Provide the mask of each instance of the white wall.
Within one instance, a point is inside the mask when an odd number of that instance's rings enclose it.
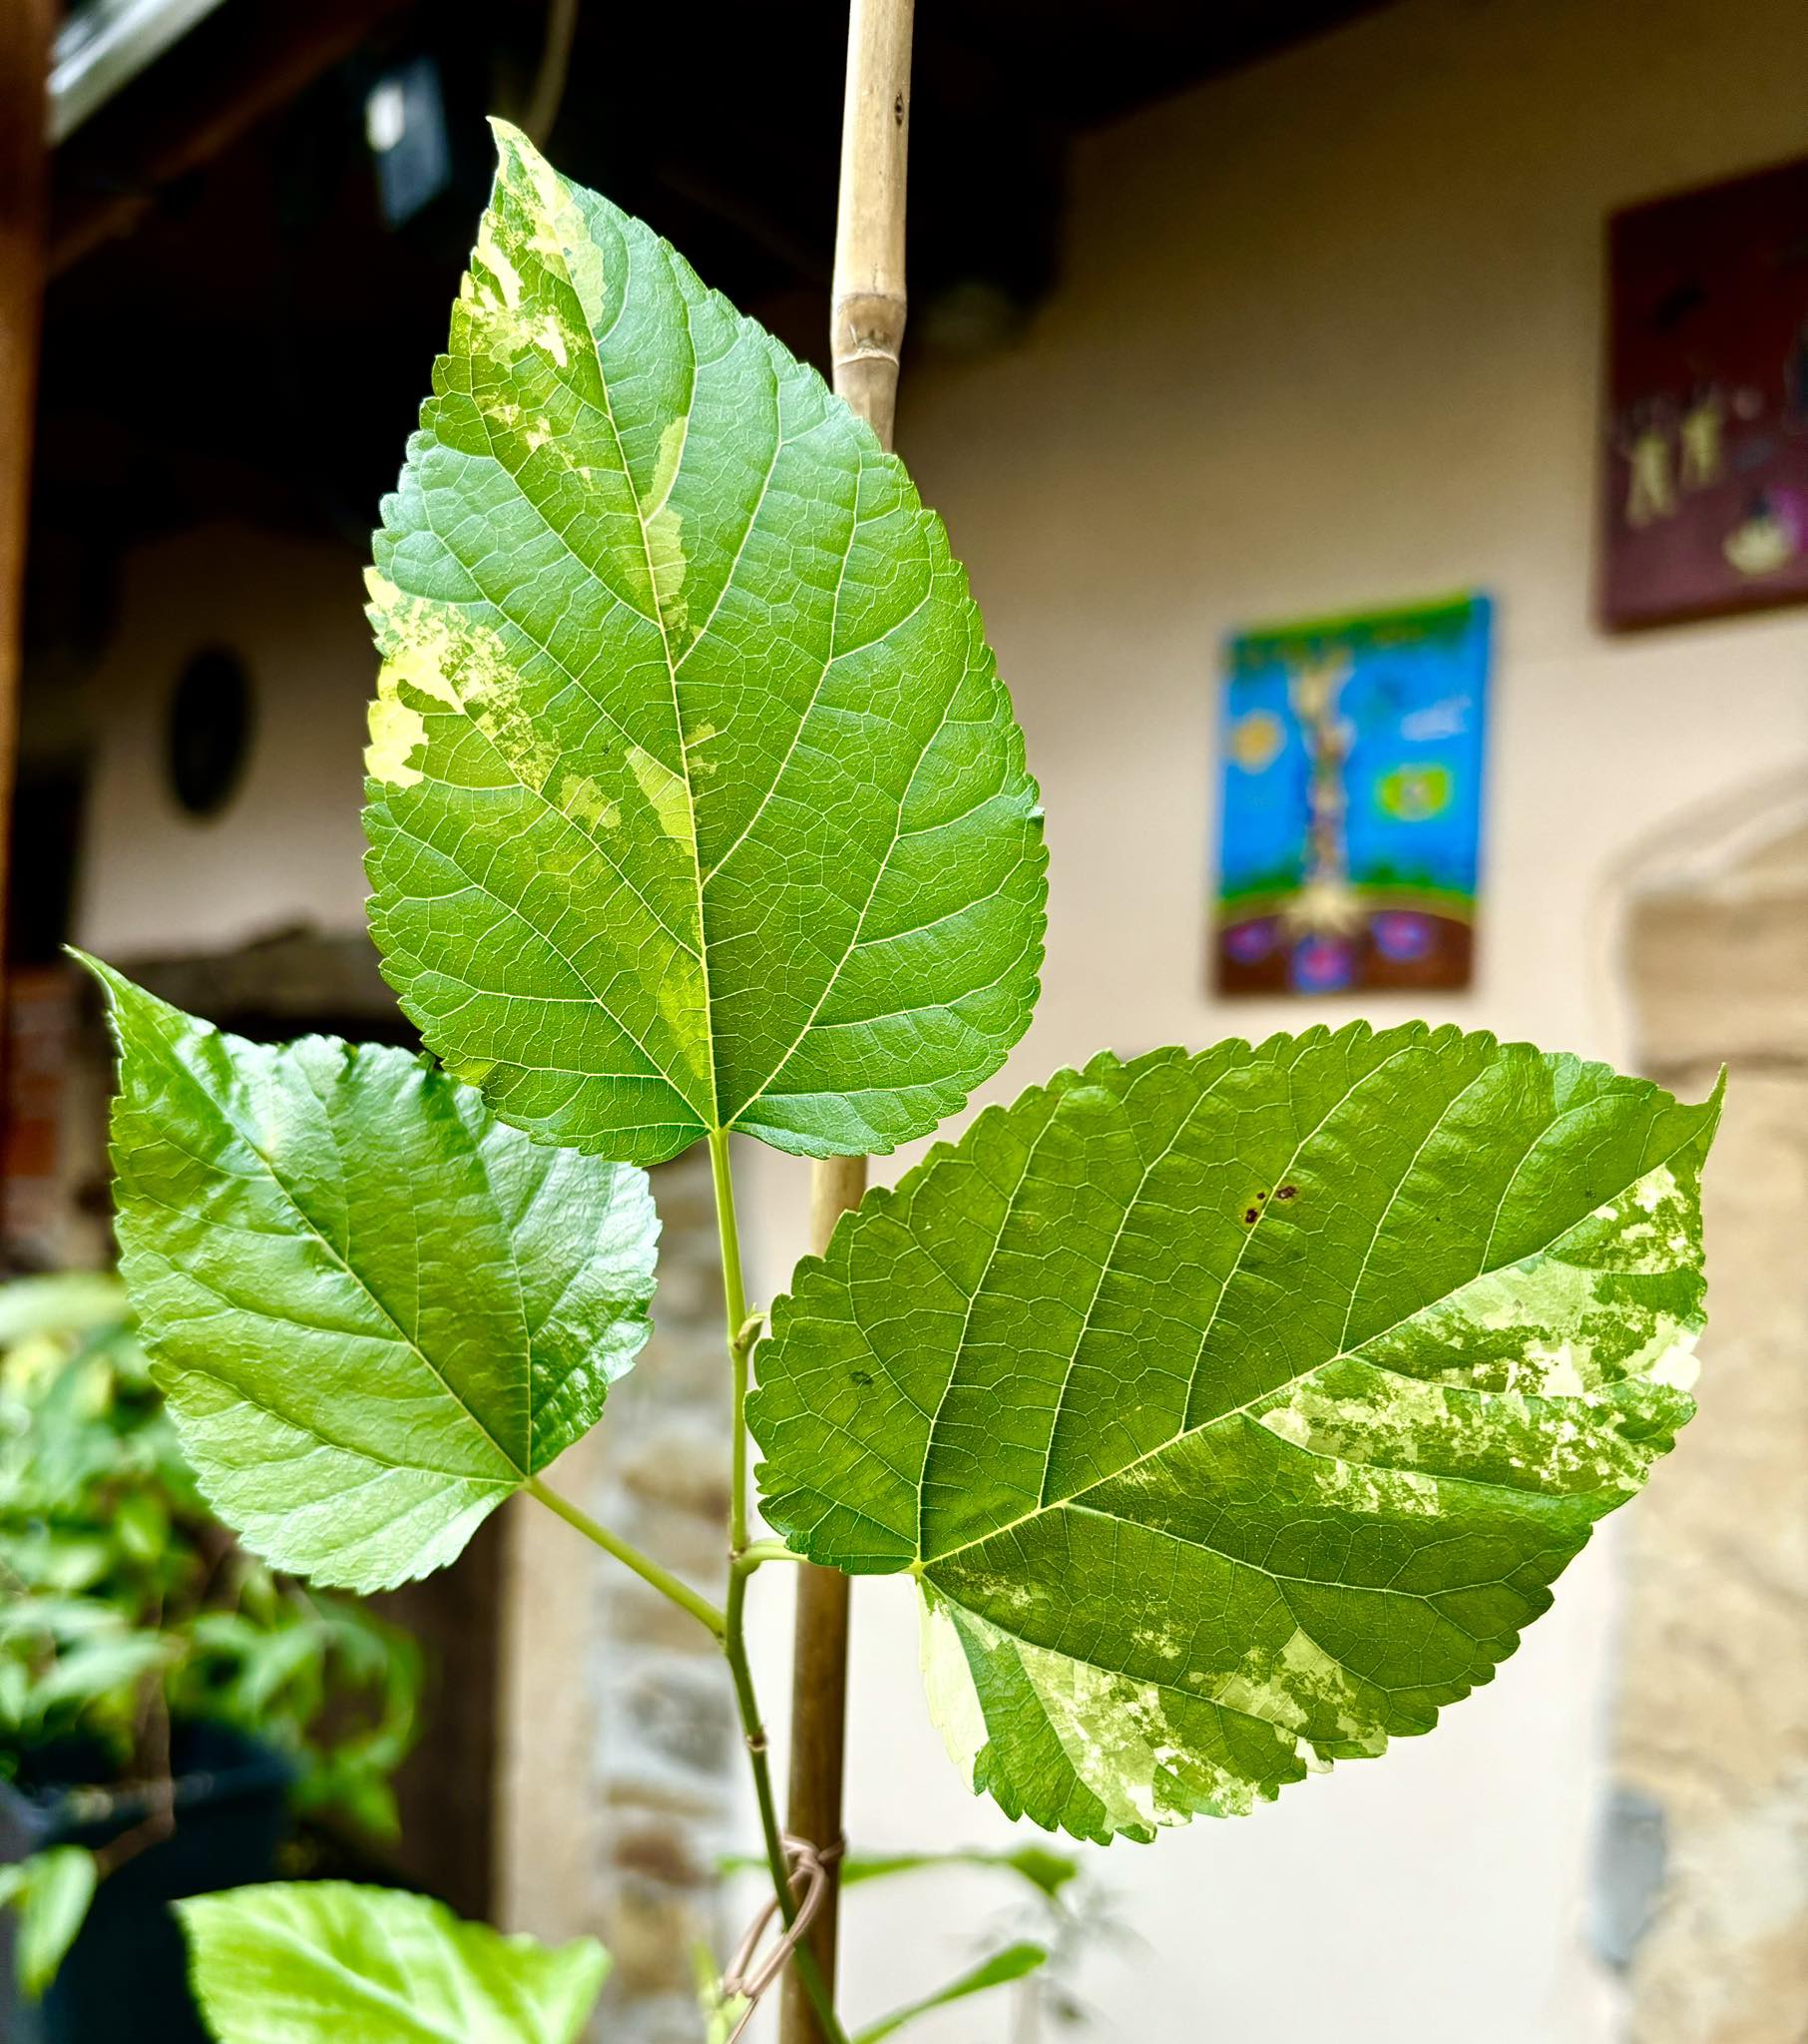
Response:
[[[90,791],[76,914],[77,941],[104,957],[225,948],[299,922],[338,932],[362,927],[361,751],[374,662],[361,612],[360,562],[351,550],[222,526],[146,547],[129,560],[121,593],[120,629],[99,669],[86,683],[82,723],[101,736]],[[245,660],[256,696],[247,772],[236,794],[219,816],[201,820],[184,813],[171,794],[165,761],[167,706],[190,655],[212,643],[233,647]]]
[[[1808,611],[1610,641],[1590,626],[1602,216],[1615,205],[1808,149],[1808,32],[1797,0],[1410,0],[1405,6],[1125,123],[1081,150],[1064,285],[1018,350],[966,369],[907,367],[900,443],[970,566],[1046,791],[1053,903],[1039,1019],[990,1098],[1093,1052],[1418,1012],[1611,1058],[1628,1052],[1610,971],[1610,876],[1668,818],[1808,758]],[[1088,1980],[1112,2043],[1606,2044],[1614,2011],[1584,1947],[1591,1833],[1601,1792],[1614,1604],[1610,1543],[1596,1542],[1516,1658],[1430,1737],[1288,1791],[1276,1807],[1098,1858],[1146,1944],[1101,1959]],[[1499,599],[1480,976],[1464,998],[1222,1004],[1201,993],[1207,849],[1215,829],[1214,649],[1234,626],[1432,596],[1469,586]],[[1014,1835],[955,1782],[920,1707],[909,1593],[886,1582],[858,1589],[850,1823],[864,1848]],[[944,1898],[854,1896],[845,1943],[863,2013],[957,1958],[998,1892],[975,1878]],[[801,1241],[800,1167],[749,1155],[742,1202],[759,1219],[758,1280],[770,1291]],[[1004,2029],[979,2003],[919,2034],[980,2044]]]
[[[1363,1002],[1379,1022],[1414,1010],[1609,1057],[1626,1051],[1606,964],[1610,874],[1669,817],[1808,758],[1808,610],[1608,642],[1589,626],[1602,215],[1613,205],[1808,149],[1808,35],[1796,0],[1410,0],[1385,14],[1102,133],[1079,152],[1065,283],[1021,347],[978,366],[909,365],[900,440],[971,567],[1047,794],[1053,898],[1046,990],[1033,1033],[987,1097],[1001,1097],[1108,1042],[1121,1050],[1344,1019],[1351,1004],[1216,1004],[1201,993],[1217,643],[1236,625],[1482,587],[1500,602],[1481,977],[1463,999]],[[1517,1657],[1431,1737],[1289,1791],[1275,1808],[1099,1856],[1142,1942],[1102,1955],[1087,1981],[1111,2044],[1606,2044],[1612,2007],[1583,1947],[1589,1840],[1598,1800],[1614,1605],[1610,1553],[1596,1547]],[[92,816],[80,935],[103,953],[227,943],[304,916],[344,929],[362,916],[356,807],[368,655],[349,556],[220,533],[176,543],[138,562],[121,649],[95,687],[108,729]],[[908,1589],[894,1581],[858,1589],[850,1819],[862,1848],[1016,1836],[953,1777],[921,1707]],[[244,796],[219,823],[185,822],[155,790],[161,708],[183,655],[215,636],[243,644],[261,681],[258,747]],[[854,1896],[845,1939],[857,2015],[905,1998],[965,1954],[1000,1892],[980,1878]],[[768,1297],[802,1241],[802,1167],[750,1154],[741,1192]],[[780,1700],[786,1589],[773,1569],[758,1584],[768,1698]],[[951,2044],[995,2044],[1005,2025],[983,2002],[918,2033]]]

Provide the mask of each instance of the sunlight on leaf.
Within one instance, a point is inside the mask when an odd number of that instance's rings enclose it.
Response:
[[[443,1904],[409,1892],[324,1881],[243,1888],[176,1903],[189,1942],[194,1985],[210,2032],[219,2044],[572,2044],[595,2003],[610,1962],[600,1945],[587,1937],[554,1949],[457,1919]]]
[[[1704,1315],[1698,1176],[1719,1112],[1580,1061],[1418,1023],[1376,1034],[1360,1023],[1338,1032],[1095,1062],[994,1111],[848,1218],[775,1308],[748,1417],[764,1451],[763,1512],[796,1549],[849,1571],[919,1575],[930,1703],[956,1762],[1010,1812],[1098,1840],[1249,1807],[1319,1763],[1376,1754],[1491,1677],[1600,1516],[1633,1495],[1691,1413],[1692,1347]]]
[[[430,1048],[510,1122],[544,1139],[647,1164],[674,1155],[704,1131],[730,1126],[807,1155],[883,1151],[928,1132],[999,1066],[1026,1026],[1037,989],[1046,893],[1037,790],[963,571],[899,463],[811,370],[710,290],[648,227],[558,175],[515,130],[498,123],[499,172],[433,387],[375,545],[371,611],[384,660],[367,753],[372,926],[390,980]]]
[[[477,1094],[400,1050],[311,1037],[279,1050],[249,1043],[183,1014],[91,960],[107,989],[122,1068],[112,1127],[122,1267],[146,1345],[204,1492],[220,1515],[274,1566],[348,1589],[385,1588],[449,1563],[489,1512],[588,1430],[648,1335],[658,1225],[643,1172],[535,1144],[491,1119]]]

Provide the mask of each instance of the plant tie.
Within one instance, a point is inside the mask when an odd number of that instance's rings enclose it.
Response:
[[[846,1851],[845,1837],[822,1849],[806,1840],[786,1833],[782,1839],[787,1861],[787,1876],[795,1906],[793,1917],[764,1957],[755,1957],[780,1907],[776,1894],[763,1905],[721,1976],[719,1992],[723,2002],[743,1996],[747,2004],[726,2042],[735,2044],[749,2023],[761,1997],[783,1971],[829,1895],[830,1870]]]

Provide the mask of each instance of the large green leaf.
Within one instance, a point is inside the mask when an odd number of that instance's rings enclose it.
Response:
[[[477,1094],[402,1051],[311,1037],[277,1050],[223,1034],[95,964],[108,990],[122,1069],[112,1137],[122,1267],[145,1342],[206,1496],[223,1517],[275,1566],[358,1591],[389,1586],[450,1562],[485,1516],[596,1422],[609,1385],[647,1339],[658,1227],[644,1173],[535,1143],[490,1118]]]
[[[515,131],[499,125],[500,170],[430,397],[376,542],[372,614],[384,660],[367,753],[372,925],[390,979],[428,1044],[506,1119],[545,1139],[650,1163],[730,1125],[804,1155],[882,1151],[927,1132],[1000,1064],[1029,1021],[1041,953],[1046,884],[1035,785],[963,572],[901,466],[808,367],[714,293],[645,225],[562,178]]]
[[[220,2044],[571,2044],[594,2005],[609,1962],[601,1946],[586,1937],[554,1949],[460,1920],[438,1902],[411,1893],[324,1881],[250,1887],[176,1903],[192,1953],[192,1975],[209,2029]]]
[[[1491,1677],[1598,1517],[1633,1493],[1690,1412],[1688,1352],[1703,1316],[1698,1172],[1718,1114],[1601,1067],[1419,1024],[1375,1034],[1366,1027],[1090,1064],[996,1111],[858,1211],[775,1308],[749,1418],[769,1459],[761,1472],[766,1515],[800,1551],[853,1572],[915,1571],[925,1592],[927,1682],[950,1749],[1007,1810],[1096,1839],[1250,1806],[1321,1760],[1376,1753]]]

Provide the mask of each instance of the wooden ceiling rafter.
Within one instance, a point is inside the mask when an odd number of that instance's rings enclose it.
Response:
[[[140,224],[166,187],[208,165],[408,9],[413,0],[310,0],[305,8],[225,7],[202,23],[185,43],[136,80],[72,136],[57,154],[50,233],[50,272],[56,276]]]

